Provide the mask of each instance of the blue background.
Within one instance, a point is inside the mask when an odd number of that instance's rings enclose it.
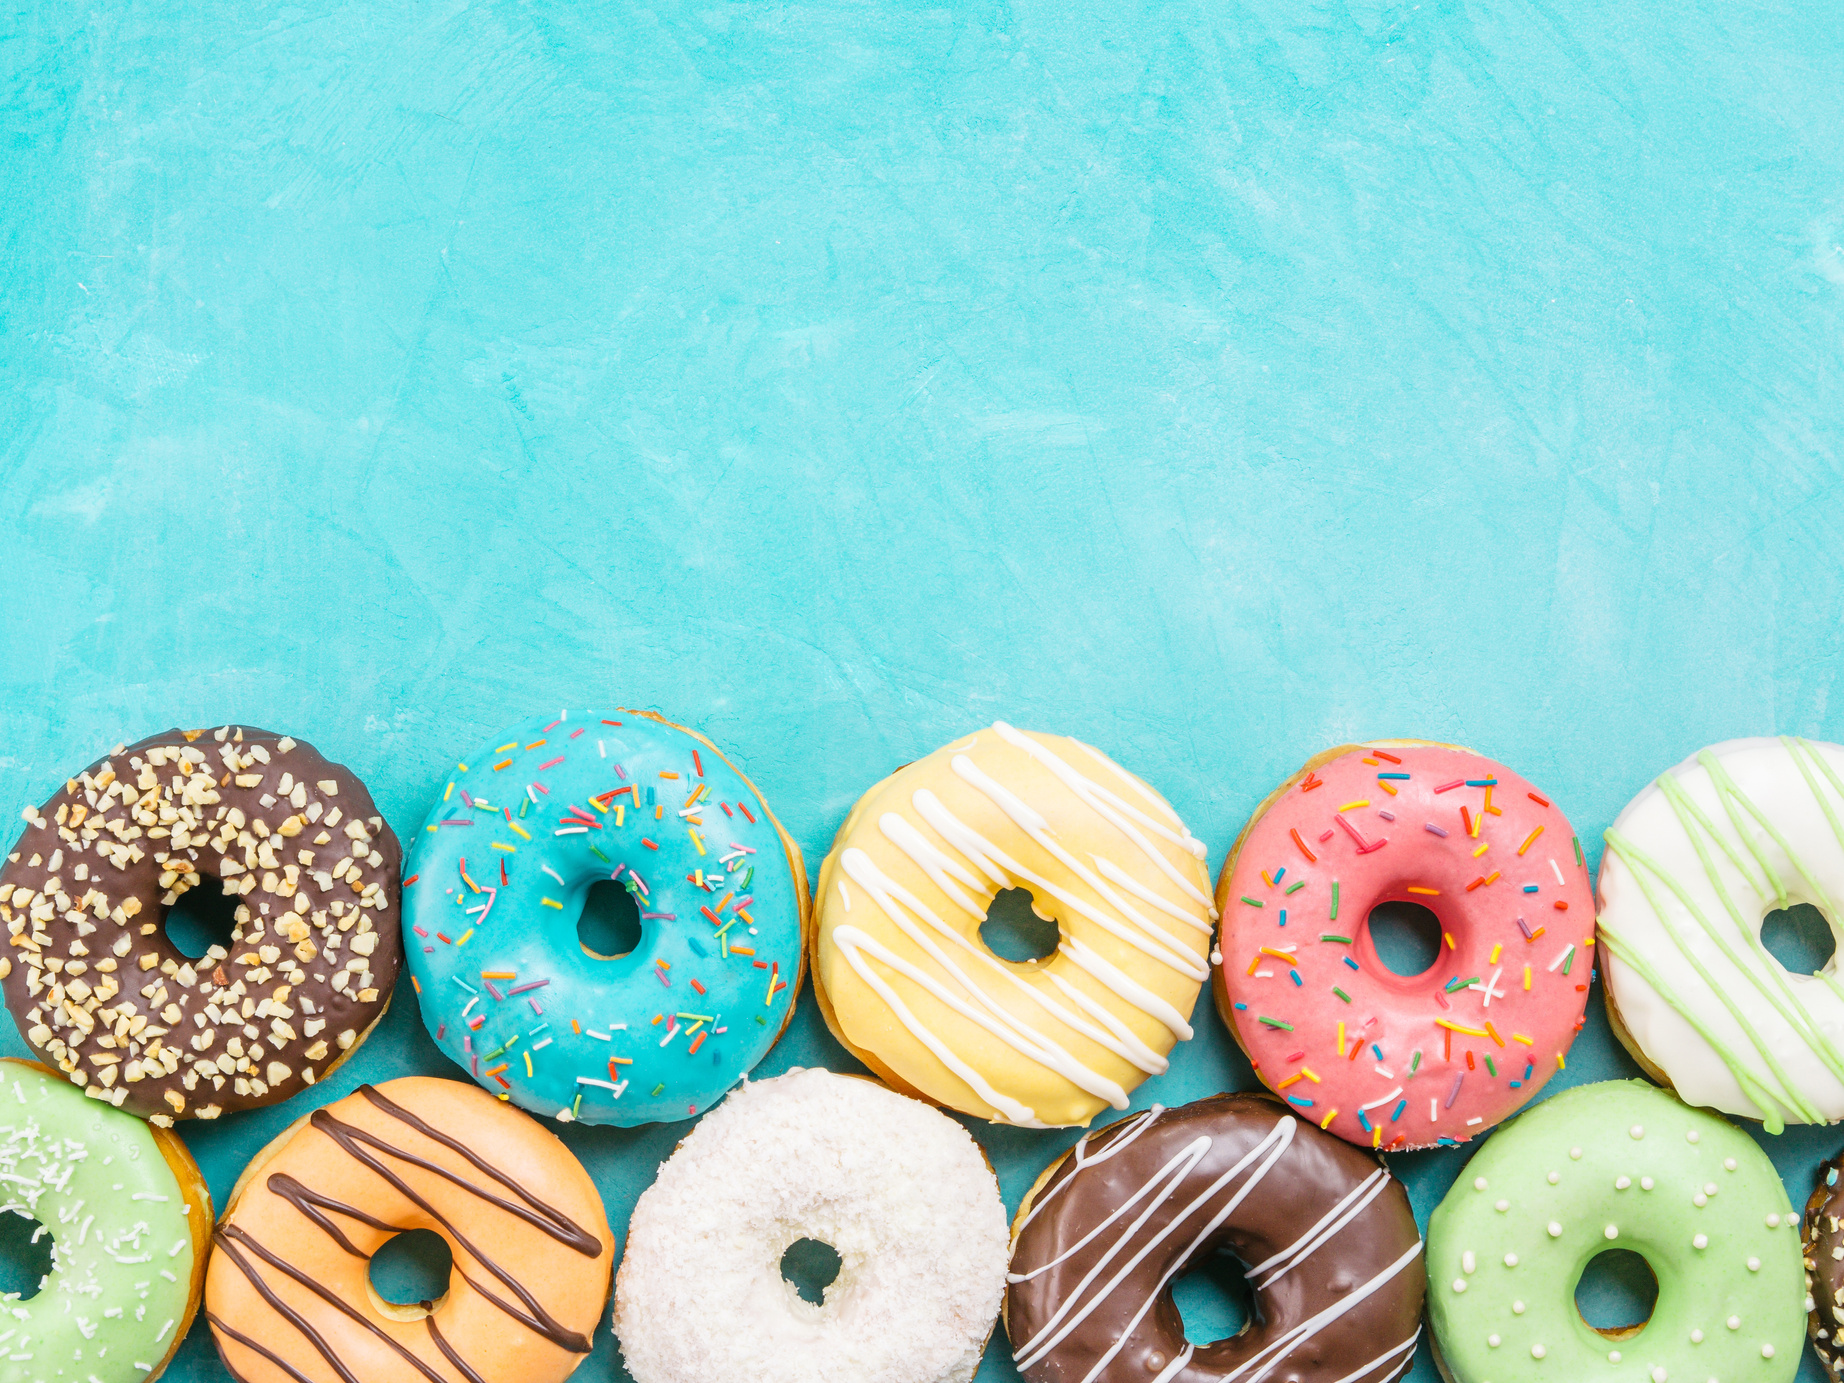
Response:
[[[164,4],[26,7],[0,24],[0,561],[0,804],[9,818],[111,744],[171,725],[240,720],[295,733],[359,771],[401,835],[419,820],[451,757],[533,710],[631,703],[705,729],[755,777],[816,866],[854,798],[888,770],[993,717],[1089,739],[1158,785],[1220,858],[1254,804],[1310,753],[1358,737],[1403,734],[1472,744],[1552,790],[1598,861],[1598,834],[1648,778],[1711,740],[1779,731],[1844,740],[1844,488],[1844,31],[1828,3],[1658,7],[1599,3],[837,3]],[[684,1127],[569,1131],[618,1225]],[[1140,1098],[1174,1103],[1251,1079],[1204,1000],[1201,1035]],[[328,1086],[441,1068],[404,989],[387,1025]],[[247,1155],[307,1107],[303,1100],[187,1133],[221,1198]],[[981,1129],[1010,1202],[1074,1135]],[[808,999],[764,1069],[845,1066]],[[1798,1202],[1839,1133],[1808,1129],[1768,1142]],[[1595,999],[1566,1080],[1622,1074]],[[1424,1218],[1465,1156],[1399,1158]],[[201,1326],[171,1375],[185,1383],[223,1377]],[[585,1378],[622,1376],[605,1324]],[[1015,1377],[996,1344],[983,1378]]]

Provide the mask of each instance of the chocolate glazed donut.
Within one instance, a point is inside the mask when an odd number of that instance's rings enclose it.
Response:
[[[9,942],[0,955],[7,1005],[28,1044],[87,1094],[160,1124],[273,1103],[310,1086],[353,1050],[386,1009],[400,965],[400,847],[357,777],[302,742],[261,731],[226,726],[214,731],[172,731],[118,749],[68,782],[40,811],[26,810],[26,829],[0,871],[0,914]],[[163,932],[164,914],[181,895],[203,885],[240,897],[230,949],[214,946],[196,961],[181,954]]]
[[[1844,1187],[1840,1187],[1840,1174],[1844,1169],[1844,1151],[1818,1169],[1815,1186],[1804,1211],[1803,1250],[1809,1314],[1808,1333],[1829,1377],[1844,1380],[1844,1259],[1835,1254],[1844,1247]]]
[[[1018,1367],[1034,1383],[1388,1383],[1412,1364],[1426,1285],[1421,1242],[1406,1193],[1377,1158],[1296,1118],[1271,1095],[1245,1093],[1216,1096],[1169,1111],[1156,1106],[1084,1137],[1040,1178],[1017,1215],[1004,1317]],[[1252,1320],[1238,1335],[1200,1347],[1187,1344],[1170,1283],[1223,1248],[1245,1262],[1254,1297]]]

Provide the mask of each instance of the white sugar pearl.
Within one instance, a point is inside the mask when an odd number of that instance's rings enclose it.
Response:
[[[1475,1178],[1473,1185],[1476,1191],[1483,1191],[1487,1189],[1488,1183],[1485,1177],[1481,1176]]]
[[[1746,1260],[1746,1266],[1750,1272],[1757,1272],[1761,1265],[1760,1261],[1758,1257],[1751,1257]]]
[[[1618,1231],[1617,1226],[1610,1224],[1604,1228],[1604,1239],[1611,1240],[1617,1239],[1618,1235]]]
[[[1698,1234],[1693,1237],[1692,1243],[1694,1248],[1700,1250],[1707,1248],[1708,1240],[1706,1235],[1702,1234]]]
[[[1731,1315],[1725,1323],[1728,1329],[1732,1331],[1740,1329],[1741,1319],[1738,1315]]]
[[[1572,1160],[1580,1160],[1583,1154],[1581,1147],[1571,1147],[1569,1155]]]
[[[1456,1294],[1465,1292],[1467,1288],[1467,1282],[1462,1278],[1456,1278],[1452,1284],[1452,1289]]]
[[[1530,1352],[1532,1357],[1540,1360],[1544,1358],[1546,1354],[1546,1349],[1541,1343],[1532,1345]]]
[[[1698,1143],[1700,1138],[1699,1132],[1693,1129],[1686,1132],[1686,1137],[1688,1142],[1692,1144]]]
[[[1488,1346],[1495,1349],[1499,1347],[1502,1342],[1501,1338],[1498,1334],[1494,1333],[1487,1337]]]
[[[1719,1188],[1717,1184],[1713,1182],[1707,1182],[1704,1187],[1704,1193],[1708,1196],[1712,1197],[1718,1194]]]
[[[1631,1137],[1635,1140],[1641,1140],[1644,1136],[1644,1131],[1643,1126],[1635,1124],[1629,1131]]]
[[[1774,1346],[1770,1343],[1766,1343],[1761,1346],[1761,1354],[1763,1358],[1773,1358],[1775,1353]]]
[[[1547,1176],[1548,1184],[1553,1185],[1559,1184],[1560,1179],[1560,1174],[1555,1171],[1551,1171]]]
[[[1514,1300],[1511,1307],[1515,1315],[1522,1315],[1527,1308],[1525,1303],[1521,1300]]]
[[[1517,1266],[1518,1258],[1515,1253],[1507,1253],[1504,1258],[1504,1263],[1506,1267],[1513,1268]]]
[[[1632,1184],[1629,1177],[1622,1175],[1615,1180],[1614,1184],[1615,1190],[1624,1190],[1629,1188]]]
[[[1495,1209],[1500,1213],[1507,1212],[1510,1207],[1509,1200],[1501,1199],[1495,1203]]]
[[[1650,1191],[1654,1189],[1655,1183],[1653,1178],[1648,1176],[1642,1178],[1640,1182],[1641,1189],[1645,1191]]]
[[[1622,1357],[1620,1350],[1611,1350],[1607,1356],[1610,1362],[1615,1363],[1619,1363]]]
[[[1767,1228],[1777,1228],[1780,1224],[1780,1216],[1776,1213],[1769,1213],[1766,1217],[1765,1222]]]
[[[1551,1221],[1547,1227],[1550,1237],[1556,1238],[1561,1236],[1563,1228],[1559,1222]]]
[[[1699,1329],[1693,1329],[1690,1334],[1690,1339],[1693,1344],[1700,1344],[1704,1338],[1703,1332]]]
[[[1707,1197],[1704,1193],[1698,1192],[1693,1195],[1693,1204],[1700,1208],[1707,1205]]]
[[[1651,1376],[1655,1383],[1666,1383],[1667,1377],[1667,1370],[1661,1365],[1653,1369]]]
[[[1730,1157],[1724,1160],[1724,1166],[1727,1171],[1734,1172],[1737,1168],[1737,1159]]]
[[[1476,1259],[1473,1251],[1469,1250],[1463,1253],[1462,1262],[1462,1269],[1465,1274],[1472,1275],[1476,1270]]]

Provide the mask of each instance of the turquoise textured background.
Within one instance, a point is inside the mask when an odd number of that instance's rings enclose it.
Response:
[[[302,735],[361,773],[401,836],[419,820],[452,755],[535,709],[627,702],[703,728],[753,775],[816,866],[854,798],[891,768],[993,717],[1089,739],[1159,786],[1212,848],[1213,869],[1255,802],[1313,751],[1361,736],[1412,735],[1473,744],[1553,791],[1598,860],[1598,834],[1648,778],[1708,741],[1776,730],[1844,740],[1844,487],[1844,31],[1828,3],[1658,7],[1587,3],[898,4],[161,3],[21,6],[0,23],[0,547],[0,806],[10,818],[108,745],[171,725],[240,720]],[[568,1130],[619,1224],[684,1126]],[[1251,1080],[1205,1000],[1201,1035],[1139,1098],[1172,1103]],[[405,987],[386,1026],[328,1086],[440,1068]],[[221,1198],[248,1155],[309,1105],[303,1100],[187,1133]],[[1071,1135],[980,1129],[1012,1202]],[[1844,1132],[1806,1129],[1767,1142],[1797,1201]],[[846,1067],[807,999],[767,1064]],[[1567,1080],[1623,1074],[1595,1001]],[[1425,1219],[1465,1154],[1397,1159]],[[201,1326],[170,1375],[183,1383],[224,1377]],[[605,1324],[580,1378],[623,1377]],[[1015,1377],[997,1343],[982,1378]]]

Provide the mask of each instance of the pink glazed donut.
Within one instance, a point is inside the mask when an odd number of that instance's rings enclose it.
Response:
[[[1212,978],[1218,1008],[1263,1081],[1305,1117],[1349,1141],[1375,1148],[1416,1148],[1465,1142],[1517,1112],[1563,1064],[1587,1003],[1595,922],[1589,874],[1568,820],[1534,785],[1490,760],[1457,746],[1386,740],[1336,748],[1313,759],[1262,803],[1225,863],[1216,891],[1221,920]],[[1414,977],[1397,976],[1382,965],[1369,930],[1371,909],[1390,901],[1421,903],[1439,919],[1442,939],[1434,965]]]

